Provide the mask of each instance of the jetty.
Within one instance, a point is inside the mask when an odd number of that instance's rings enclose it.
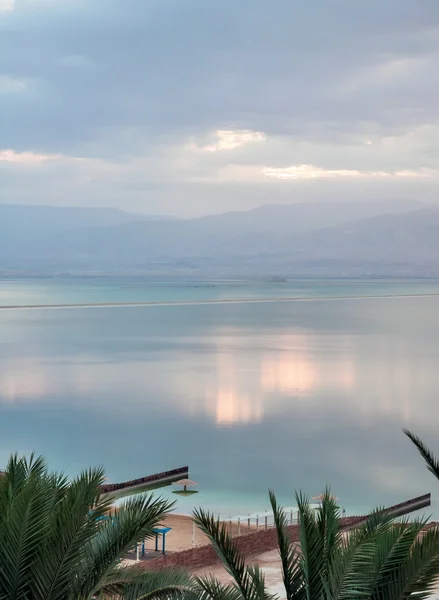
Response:
[[[115,499],[134,494],[163,487],[171,484],[183,478],[188,478],[189,474],[189,467],[185,466],[132,480],[119,483],[113,483],[104,484],[100,486],[101,493],[107,497]]]
[[[381,509],[379,512],[387,514],[390,518],[397,518],[405,516],[417,511],[431,506],[431,494],[430,493],[414,498],[386,508]],[[347,529],[358,527],[366,523],[370,515],[359,517],[346,517],[345,520],[344,529],[349,530]]]
[[[111,483],[100,485],[100,491],[105,497],[115,499],[134,494],[167,486],[183,478],[188,478],[189,474],[189,467],[185,466],[151,475],[146,476],[136,479],[119,483]],[[5,475],[5,471],[0,471],[0,477]]]

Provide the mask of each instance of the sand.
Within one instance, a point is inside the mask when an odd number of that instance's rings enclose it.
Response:
[[[282,569],[281,562],[278,550],[276,549],[258,555],[249,560],[247,564],[258,565],[264,574],[267,591],[272,594],[278,596],[279,600],[284,600],[286,596],[285,588],[283,582]],[[222,583],[226,584],[230,583],[232,579],[221,564],[217,564],[205,568],[194,570],[192,574],[199,575],[212,575]]]
[[[185,550],[200,546],[207,545],[209,542],[206,536],[195,526],[195,537],[194,534],[194,524],[191,516],[180,515],[171,513],[159,525],[172,528],[166,535],[166,553],[171,553]],[[155,539],[148,539],[145,544],[145,548],[149,555],[149,559],[157,555],[152,552],[155,548]],[[236,522],[231,524],[226,523],[227,528],[231,530],[232,536],[238,535],[238,527]],[[248,529],[248,524],[241,524],[240,529],[241,535],[245,534]],[[159,538],[159,548],[161,551],[161,535]]]
[[[209,542],[206,536],[195,526],[195,537],[193,540],[193,520],[191,516],[180,515],[171,513],[163,520],[162,525],[173,528],[166,536],[166,550],[172,552],[179,551],[208,544]],[[224,523],[230,532],[231,531],[233,537],[238,536],[238,527],[237,523]],[[240,532],[243,536],[248,530],[248,523],[240,524]],[[154,542],[151,540],[147,546],[153,547]]]
[[[162,522],[164,526],[172,528],[170,532],[166,534],[166,549],[170,552],[175,552],[191,548],[197,546],[205,545],[209,542],[206,537],[199,529],[195,527],[195,538],[193,541],[193,520],[191,516],[187,516],[174,514],[170,513]],[[147,545],[152,547],[154,542],[150,541]]]

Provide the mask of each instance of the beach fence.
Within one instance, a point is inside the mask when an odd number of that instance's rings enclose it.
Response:
[[[273,512],[268,510],[264,510],[251,513],[232,516],[221,519],[223,522],[228,523],[231,530],[233,530],[233,525],[236,525],[236,535],[239,536],[243,533],[247,534],[253,531],[258,531],[262,529],[267,529],[275,525]],[[298,523],[298,507],[286,507],[282,509],[288,525],[292,525]]]
[[[246,534],[252,531],[257,531],[270,528],[275,526],[273,511],[268,510],[264,510],[251,513],[225,517],[219,517],[220,522],[228,523],[231,530],[233,530],[235,524],[236,534],[238,537],[242,533]],[[299,521],[299,508],[296,506],[282,507],[282,511],[284,515],[287,525],[296,525]],[[321,507],[321,503],[312,503],[310,506],[312,510],[317,510]],[[341,508],[342,517],[346,517],[346,510]]]
[[[239,537],[242,535],[246,535],[271,528],[275,526],[273,511],[267,510],[263,510],[250,513],[231,516],[222,515],[218,515],[218,520],[224,524],[232,537]],[[282,509],[287,525],[291,526],[299,523],[299,508],[296,506],[282,507]],[[194,522],[193,524],[192,547],[198,547],[201,535],[197,535],[197,529]],[[312,503],[310,505],[313,510],[317,510],[321,507],[321,503]],[[346,511],[341,507],[342,517],[346,517]]]

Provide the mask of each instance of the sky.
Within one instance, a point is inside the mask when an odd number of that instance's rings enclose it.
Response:
[[[251,208],[261,204],[340,199],[352,202],[371,199],[439,201],[439,0],[0,0],[0,203],[111,206],[148,213],[191,216]]]

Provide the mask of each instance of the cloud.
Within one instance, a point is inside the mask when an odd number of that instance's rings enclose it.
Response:
[[[50,161],[79,161],[84,159],[73,157],[66,157],[59,154],[40,154],[28,151],[26,152],[16,152],[10,149],[0,150],[0,162],[9,163],[16,165],[30,166],[37,165]]]
[[[380,171],[362,171],[351,169],[326,169],[310,165],[303,164],[282,168],[265,167],[263,170],[264,175],[270,178],[283,180],[333,178],[346,178],[369,177],[375,178],[390,177],[409,177],[413,178],[438,176],[439,172],[432,169],[422,168],[418,170],[404,170],[392,172]]]
[[[368,193],[394,197],[401,193],[398,181],[406,180],[412,195],[438,197],[438,179],[428,171],[435,170],[439,159],[439,117],[437,71],[439,67],[439,13],[436,0],[424,0],[422,10],[411,0],[330,0],[312,0],[306,3],[277,0],[270,7],[265,0],[234,2],[230,0],[147,0],[120,0],[0,1],[3,12],[0,19],[0,112],[9,116],[1,124],[1,146],[21,155],[85,157],[81,163],[45,159],[32,189],[24,189],[19,174],[3,168],[0,174],[0,201],[54,202],[77,203],[98,202],[148,212],[168,211],[186,215],[249,207],[266,202],[290,202],[294,199],[281,180],[292,179],[312,198],[336,196],[354,199]],[[54,185],[62,169],[64,178]]]
[[[15,6],[15,0],[0,0],[0,13],[4,12],[8,12],[13,10]]]
[[[4,75],[0,75],[0,94],[13,94],[22,92],[26,89],[27,85],[25,80]]]
[[[249,144],[257,142],[261,142],[266,140],[266,135],[262,132],[246,130],[241,131],[225,130],[218,130],[215,134],[217,141],[213,144],[202,147],[201,150],[208,152],[214,152],[226,150],[232,150],[237,148],[241,148]]]

